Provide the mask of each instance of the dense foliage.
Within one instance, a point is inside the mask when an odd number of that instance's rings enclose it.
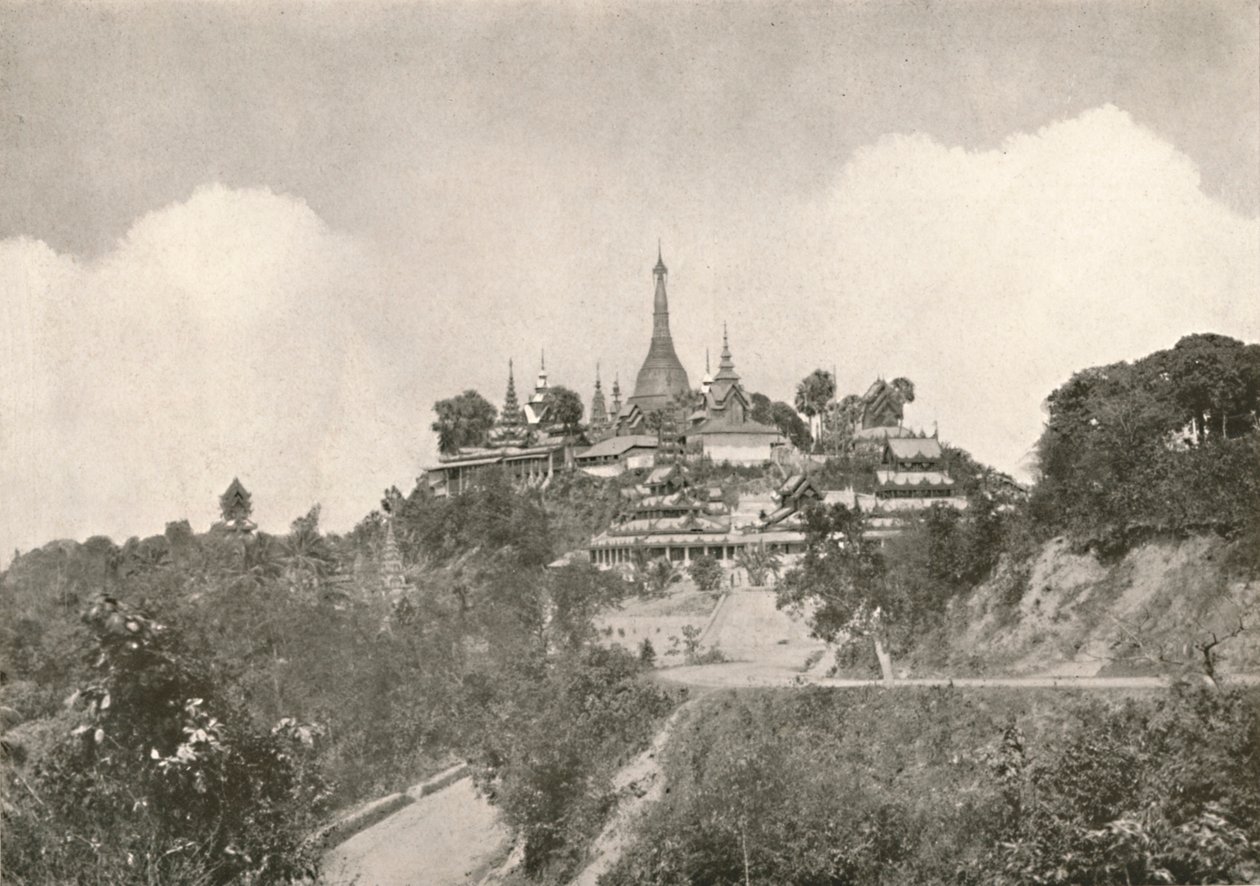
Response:
[[[439,451],[445,454],[455,453],[462,448],[484,446],[497,417],[497,411],[494,406],[475,390],[469,389],[456,396],[436,402],[433,407],[437,417],[431,428],[437,436]]]
[[[966,512],[938,504],[909,520],[898,535],[884,541],[870,533],[870,517],[865,512],[840,505],[811,507],[805,514],[806,553],[786,574],[778,589],[778,606],[808,609],[814,634],[829,641],[869,639],[886,678],[892,678],[892,655],[908,651],[912,644],[940,623],[949,601],[989,575],[1005,545],[1006,522],[989,498],[975,496]]]
[[[1260,715],[1255,694],[1182,691],[1155,701],[1110,702],[1066,693],[936,690],[838,692],[812,688],[792,693],[727,693],[698,702],[666,751],[665,768],[671,790],[641,824],[632,848],[601,883],[605,886],[658,883],[1001,884],[1053,883],[1252,882],[1260,872],[1260,760],[1253,751],[1260,739]]]
[[[406,498],[390,489],[381,507],[345,537],[320,532],[317,508],[295,521],[288,536],[220,529],[198,536],[184,523],[169,525],[166,534],[117,546],[105,539],[53,545],[20,557],[0,580],[0,651],[4,663],[6,720],[6,750],[19,765],[7,790],[5,870],[34,883],[73,882],[81,871],[97,871],[95,882],[207,882],[249,874],[262,882],[304,876],[312,859],[304,843],[321,812],[402,788],[459,756],[477,761],[482,783],[525,837],[531,865],[546,866],[598,823],[599,773],[650,731],[669,698],[641,680],[637,658],[592,652],[592,615],[632,590],[625,581],[582,562],[547,570],[556,545],[550,516],[538,492],[516,492],[502,475],[490,475],[479,489],[454,499],[433,499],[422,486]],[[585,724],[544,773],[535,766],[528,736],[558,736],[575,722]],[[60,702],[78,686],[90,707],[85,729],[71,740]],[[106,634],[78,617],[103,588],[119,612]],[[395,539],[406,583],[400,591],[385,581],[387,535]],[[124,655],[98,661],[98,649],[122,624]],[[137,798],[175,789],[191,794],[182,807],[166,796],[132,809]],[[50,855],[48,834],[77,835]],[[162,816],[167,811],[198,832],[193,838]],[[549,797],[542,806],[521,799],[532,790]],[[137,631],[146,654],[126,652]],[[222,807],[211,806],[196,788],[202,783]],[[109,853],[108,863],[86,864],[91,853]]]
[[[479,690],[470,694],[471,716],[479,721],[473,732],[479,738],[470,753],[480,785],[491,795],[524,846],[524,870],[546,882],[557,882],[572,874],[615,799],[610,779],[619,764],[645,744],[675,702],[657,685],[639,678],[645,664],[622,649],[592,646],[555,659],[537,673],[523,670],[469,676]]]
[[[1260,435],[1255,431],[1260,410],[1260,345],[1247,345],[1220,335],[1196,335],[1132,363],[1119,363],[1080,371],[1048,397],[1049,421],[1037,448],[1041,475],[1030,504],[1033,518],[1048,533],[1067,533],[1104,551],[1122,550],[1135,540],[1151,535],[1214,529],[1228,534],[1253,527],[1260,512]]]
[[[280,882],[311,876],[316,870],[316,847],[307,839],[321,813],[327,794],[313,759],[319,729],[285,719],[266,732],[253,726],[247,713],[223,695],[214,669],[187,650],[176,631],[110,598],[102,598],[84,616],[93,636],[92,680],[79,688],[71,699],[82,712],[79,723],[38,762],[28,782],[17,777],[35,803],[15,805],[5,818],[4,869],[31,882],[205,883]]]

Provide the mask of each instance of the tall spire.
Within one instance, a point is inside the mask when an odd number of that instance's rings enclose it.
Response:
[[[393,528],[393,516],[389,515],[385,521],[385,535],[379,556],[378,570],[381,588],[386,594],[394,595],[406,590],[406,580],[403,560],[396,539]]]
[[[724,321],[723,340],[723,347],[719,362],[719,370],[715,380],[724,380],[737,381],[739,377],[735,370],[732,356],[730,351],[728,335],[726,324]]]
[[[513,362],[509,358],[509,375],[503,408],[500,415],[500,421],[502,425],[510,427],[520,425],[523,419],[514,383],[514,375]]]
[[[655,410],[672,408],[678,397],[691,391],[686,372],[678,358],[671,338],[666,283],[668,271],[658,242],[658,260],[653,270],[655,281],[653,321],[653,330],[648,354],[638,374],[633,394],[630,399],[631,405],[637,406],[646,414]]]
[[[540,392],[545,392],[548,387],[547,372],[545,362],[545,349],[540,352],[540,365],[535,388],[535,396],[538,396]]]
[[[619,415],[621,411],[621,391],[619,383],[619,375],[615,375],[614,382],[612,388],[612,415]]]
[[[655,281],[654,306],[653,343],[658,339],[670,339],[668,316],[668,302],[666,288],[666,281],[668,274],[668,270],[662,259],[658,241],[658,261],[653,270]]]
[[[608,419],[600,376],[599,364],[597,361],[594,391],[591,401],[591,408],[590,417],[592,426],[597,428],[605,424]]]

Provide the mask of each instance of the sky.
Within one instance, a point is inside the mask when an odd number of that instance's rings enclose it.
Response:
[[[817,367],[836,369],[841,393],[861,392],[877,377],[909,376],[918,390],[906,419],[1025,479],[1046,396],[1076,370],[1169,347],[1185,334],[1210,331],[1260,341],[1260,19],[1255,2],[1059,2],[386,4],[329,2],[297,4],[0,4],[0,551],[26,550],[58,537],[151,535],[178,518],[204,530],[217,516],[217,496],[239,475],[264,530],[279,531],[318,501],[326,529],[346,530],[376,506],[388,485],[408,491],[434,454],[432,403],[471,386],[499,405],[513,358],[519,392],[529,387],[544,349],[551,380],[590,397],[596,370],[630,388],[651,336],[652,276],[659,238],[668,268],[673,337],[694,381],[727,322],[735,361],[748,389],[790,402],[796,382]]]

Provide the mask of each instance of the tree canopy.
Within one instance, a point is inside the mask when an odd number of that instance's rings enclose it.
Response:
[[[813,439],[809,429],[796,410],[781,400],[772,404],[770,408],[770,423],[774,424],[798,449],[805,451],[809,449]]]
[[[567,387],[559,386],[552,386],[547,395],[548,407],[547,411],[548,419],[553,426],[560,428],[565,435],[573,435],[579,433],[584,411],[584,406],[578,394]]]
[[[836,393],[835,379],[831,372],[821,369],[816,369],[803,379],[797,386],[795,404],[797,411],[808,417],[813,425],[817,426],[817,438],[822,436],[821,430],[822,417],[828,404]]]
[[[1134,531],[1175,531],[1212,526],[1229,532],[1252,517],[1260,504],[1257,458],[1256,416],[1260,409],[1260,349],[1217,334],[1185,336],[1176,346],[1130,363],[1123,362],[1082,370],[1050,395],[1046,403],[1049,419],[1037,447],[1040,476],[1032,501],[1033,515],[1045,528],[1110,545],[1124,545]]]
[[[495,407],[475,390],[469,389],[457,396],[438,401],[433,406],[438,419],[430,426],[438,436],[439,451],[445,454],[452,454],[463,448],[482,446],[486,444],[490,430],[494,427],[497,414]]]

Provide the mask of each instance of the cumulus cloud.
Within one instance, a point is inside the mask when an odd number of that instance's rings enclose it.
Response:
[[[0,430],[0,537],[10,550],[65,536],[148,534],[183,516],[202,529],[215,517],[217,495],[236,474],[254,493],[257,516],[264,527],[277,530],[318,500],[330,521],[346,527],[372,507],[383,486],[415,475],[404,419],[376,405],[391,392],[388,374],[363,332],[374,263],[364,245],[328,229],[303,201],[264,190],[233,190],[213,185],[138,220],[114,249],[91,263],[56,253],[41,242],[23,239],[0,242],[0,290],[3,294],[2,419]]]
[[[939,419],[942,434],[994,464],[1017,471],[1040,431],[1042,399],[1074,371],[1089,365],[1138,357],[1194,332],[1215,331],[1254,341],[1260,337],[1260,220],[1240,216],[1204,194],[1193,162],[1116,107],[1105,106],[1035,132],[1014,134],[993,150],[969,151],[940,144],[927,135],[890,135],[856,152],[826,195],[802,212],[801,238],[820,297],[788,306],[788,313],[805,319],[835,353],[843,387],[858,389],[876,373],[907,375],[919,382],[920,399],[908,414],[926,425]]]
[[[236,473],[254,493],[258,520],[274,531],[319,500],[329,525],[344,529],[369,510],[391,482],[406,487],[433,452],[429,409],[434,400],[473,385],[496,402],[502,396],[506,358],[516,356],[518,390],[527,385],[539,347],[546,347],[552,379],[589,395],[595,361],[629,385],[647,348],[656,232],[664,233],[675,338],[694,380],[702,374],[704,347],[720,348],[722,321],[729,320],[736,363],[750,388],[790,401],[795,383],[815,366],[837,367],[842,391],[861,391],[878,374],[914,378],[920,395],[906,416],[1001,468],[1017,471],[1041,430],[1041,400],[1080,367],[1143,355],[1200,330],[1260,340],[1260,220],[1239,215],[1204,194],[1193,162],[1121,110],[1107,105],[977,152],[951,147],[925,134],[888,135],[850,155],[826,190],[811,199],[768,192],[754,174],[740,193],[679,193],[665,206],[601,167],[608,188],[567,190],[557,181],[550,202],[485,181],[497,199],[472,200],[462,191],[409,194],[402,215],[379,220],[390,233],[369,241],[333,231],[300,199],[264,191],[204,187],[182,202],[145,215],[106,255],[88,262],[25,238],[0,243],[0,545],[25,547],[61,536],[148,534],[185,515],[201,528],[214,519],[217,496]]]

